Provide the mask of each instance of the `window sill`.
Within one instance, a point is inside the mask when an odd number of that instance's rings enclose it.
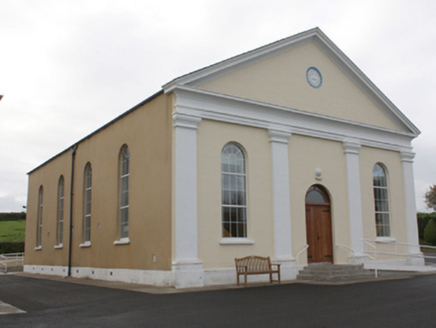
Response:
[[[396,239],[391,237],[377,237],[375,240],[375,242],[382,243],[395,243],[396,241]]]
[[[222,238],[220,242],[221,245],[252,245],[255,243],[254,240],[252,240],[245,238]]]
[[[127,238],[122,238],[118,240],[114,241],[114,245],[125,245],[130,244],[130,240],[127,236]]]
[[[35,251],[39,251],[42,250],[42,246],[37,246],[36,248],[35,246]]]
[[[59,245],[55,245],[54,248],[55,249],[62,249],[63,248],[63,244],[57,244]]]
[[[87,241],[79,245],[80,248],[86,248],[91,247],[91,242],[89,241]]]

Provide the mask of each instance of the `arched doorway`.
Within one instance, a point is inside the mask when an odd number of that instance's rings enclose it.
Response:
[[[309,246],[307,251],[308,257],[308,263],[328,262],[333,263],[333,251],[332,234],[331,219],[330,200],[327,192],[321,185],[313,185],[307,190],[305,203],[306,205],[306,226],[307,242]]]

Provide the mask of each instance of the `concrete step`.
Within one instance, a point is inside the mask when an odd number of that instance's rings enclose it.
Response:
[[[297,280],[302,281],[324,281],[328,282],[349,281],[358,281],[369,280],[374,278],[374,272],[369,271],[364,269],[362,264],[354,264],[336,265],[329,263],[317,263],[315,264],[311,264],[304,268],[297,276]]]

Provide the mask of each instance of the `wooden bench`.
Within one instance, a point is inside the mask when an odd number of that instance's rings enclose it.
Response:
[[[242,258],[235,258],[236,269],[237,279],[237,285],[240,286],[240,281],[239,276],[242,275],[245,277],[245,281],[244,285],[247,286],[247,276],[257,274],[270,274],[270,283],[276,282],[280,284],[280,264],[272,264],[270,258],[271,257],[249,256]],[[273,273],[277,274],[278,278],[277,280],[273,280]]]

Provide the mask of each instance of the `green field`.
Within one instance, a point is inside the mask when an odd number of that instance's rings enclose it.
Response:
[[[24,242],[25,236],[25,229],[26,221],[24,220],[19,220],[15,221],[0,221],[0,242]]]

